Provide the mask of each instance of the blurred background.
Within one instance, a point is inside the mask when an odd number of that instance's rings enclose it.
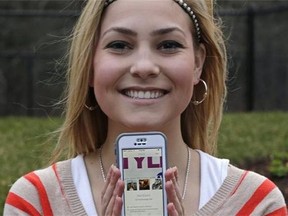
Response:
[[[61,107],[55,106],[63,92],[65,81],[65,59],[67,39],[83,5],[84,0],[17,0],[0,0],[0,112],[0,116],[15,115],[40,116],[60,115]],[[219,1],[214,14],[222,18],[228,47],[229,59],[228,100],[225,108],[227,112],[288,110],[288,23],[288,1],[234,1]]]

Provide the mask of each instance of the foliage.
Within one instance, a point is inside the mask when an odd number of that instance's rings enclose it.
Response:
[[[273,155],[272,160],[269,166],[269,170],[271,174],[272,175],[278,177],[284,177],[288,176],[288,152],[277,152]]]

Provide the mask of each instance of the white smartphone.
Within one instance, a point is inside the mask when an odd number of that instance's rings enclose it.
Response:
[[[117,163],[121,173],[121,177],[125,184],[125,187],[123,197],[123,201],[122,216],[149,216],[147,215],[156,216],[167,216],[167,201],[165,187],[165,175],[164,175],[166,168],[166,137],[163,133],[157,132],[148,132],[146,133],[127,133],[119,135],[116,142]]]

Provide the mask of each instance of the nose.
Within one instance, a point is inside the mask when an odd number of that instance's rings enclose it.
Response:
[[[137,54],[130,69],[130,72],[133,76],[143,78],[141,79],[146,79],[154,77],[157,77],[160,73],[160,69],[155,60],[152,53],[146,50],[146,51],[141,52],[140,50]]]

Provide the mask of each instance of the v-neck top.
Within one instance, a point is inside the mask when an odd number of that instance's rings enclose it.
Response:
[[[91,214],[96,214],[96,209],[94,213],[86,212],[86,207],[93,203],[84,200],[82,204],[83,198],[77,191],[72,172],[72,159],[67,160],[58,162],[49,167],[31,172],[18,179],[13,185],[9,192],[5,203],[3,215],[54,215],[58,216],[67,215],[75,215],[79,216]],[[268,215],[287,216],[287,209],[283,195],[277,186],[267,178],[254,172],[243,170],[229,164],[227,171],[227,175],[220,187],[212,197],[197,211],[193,214],[189,214],[189,216],[204,216],[257,215]],[[200,153],[202,157],[206,155]]]
[[[229,160],[225,159],[220,159],[212,156],[199,150],[197,150],[200,156],[200,186],[199,209],[200,209],[211,199],[223,183],[227,175]],[[98,216],[97,213],[92,194],[89,180],[85,166],[85,163],[82,155],[78,155],[76,158],[72,159],[71,165],[72,171],[73,180],[79,197],[83,205],[88,216]]]

